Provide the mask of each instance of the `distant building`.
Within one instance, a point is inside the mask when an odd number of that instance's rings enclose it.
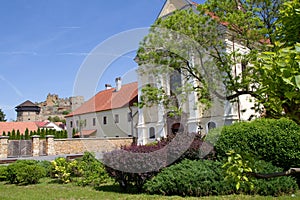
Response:
[[[81,106],[84,102],[84,97],[82,96],[78,96],[66,98],[61,98],[56,94],[50,94],[50,92],[47,96],[46,101],[38,103],[36,104],[41,107],[40,116],[41,116],[41,120],[46,120],[50,118],[59,117],[60,119],[64,119],[64,116],[68,114],[76,109]]]
[[[43,102],[38,103],[34,103],[28,100],[24,102],[16,107],[17,117],[16,121],[24,122],[29,121],[43,121],[47,120],[51,118],[57,118],[57,116],[60,120],[64,120],[64,116],[68,114],[79,107],[84,103],[84,97],[82,96],[78,96],[66,98],[59,98],[58,95],[49,93],[47,96],[46,100]]]
[[[16,107],[15,109],[17,113],[17,121],[25,122],[28,121],[38,121],[40,120],[40,116],[39,116],[41,108],[35,104],[28,100],[17,106]]]
[[[127,137],[136,136],[136,126],[138,118],[137,107],[133,104],[138,102],[138,86],[137,82],[121,85],[121,78],[116,78],[116,87],[112,89],[111,85],[106,84],[106,90],[101,91],[94,96],[73,112],[66,116],[66,121],[68,136],[72,138],[72,134],[75,130],[77,137]]]
[[[63,129],[54,123],[53,122],[45,121],[29,121],[25,122],[0,122],[0,135],[1,135],[5,132],[6,136],[8,133],[8,132],[12,132],[14,129],[15,131],[19,130],[20,134],[25,134],[26,129],[28,129],[29,133],[31,131],[33,132],[38,130],[39,129],[53,129],[57,131],[62,131]]]

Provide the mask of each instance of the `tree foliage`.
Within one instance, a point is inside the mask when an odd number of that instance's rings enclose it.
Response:
[[[261,112],[265,110],[266,117],[277,117],[286,116],[300,124],[299,101],[300,101],[299,90],[300,73],[299,66],[299,11],[300,3],[295,0],[237,0],[233,1],[219,0],[208,0],[203,5],[199,5],[197,9],[175,11],[172,15],[157,20],[151,28],[149,33],[140,44],[136,61],[142,66],[139,70],[140,74],[154,75],[158,80],[179,71],[183,76],[186,84],[181,92],[194,91],[198,94],[199,102],[208,106],[213,95],[226,100],[235,101],[240,96],[246,94],[250,95],[256,100],[255,109]],[[153,89],[144,89],[142,96],[142,107],[148,104],[144,102],[153,101],[160,104],[165,98],[159,96],[171,96],[158,85],[153,87],[158,87],[159,98],[153,98]],[[238,67],[244,70],[240,73],[236,72]],[[225,84],[226,92],[222,89]]]
[[[5,122],[6,121],[5,117],[6,117],[5,113],[3,112],[1,108],[0,109],[0,121],[4,121]]]

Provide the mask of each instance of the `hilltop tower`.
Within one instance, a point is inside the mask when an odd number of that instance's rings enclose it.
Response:
[[[15,111],[17,112],[17,121],[38,121],[39,119],[40,107],[28,100],[15,107]]]

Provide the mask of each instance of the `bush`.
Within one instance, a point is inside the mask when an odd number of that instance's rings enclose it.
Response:
[[[0,181],[6,181],[7,179],[7,166],[0,166]]]
[[[180,161],[185,158],[194,159],[199,159],[204,155],[200,152],[200,147],[206,147],[201,150],[205,150],[205,157],[207,154],[208,149],[212,150],[212,147],[203,143],[202,138],[198,135],[194,135],[194,133],[179,133],[175,137],[171,136],[151,145],[138,145],[124,146],[121,150],[117,150],[110,152],[104,154],[103,161],[106,166],[106,169],[110,176],[116,180],[124,190],[134,187],[139,191],[141,190],[144,183],[159,172],[163,168]]]
[[[291,194],[295,192],[298,188],[297,184],[294,178],[286,176],[282,176],[284,177],[271,178],[267,179],[259,179],[253,178],[252,181],[254,185],[254,189],[251,191],[242,187],[241,189],[243,193],[250,194],[255,194],[267,196],[271,195],[272,196],[278,196],[286,194]],[[272,163],[266,162],[261,160],[256,162],[256,171],[259,173],[268,174],[266,173],[282,172],[283,170],[282,168],[276,167],[271,164]]]
[[[239,193],[248,194],[271,195],[276,196],[288,193],[293,193],[297,188],[296,181],[290,177],[280,177],[266,180],[264,179],[253,179],[254,189],[251,190],[243,184],[239,191],[236,190],[235,183],[229,180],[225,180],[226,172],[222,167],[222,163],[217,161],[205,160],[194,161],[188,160],[183,160],[182,162],[164,169],[158,174],[150,180],[145,183],[143,188],[147,193],[154,194],[169,195],[192,196],[224,195],[227,194]],[[260,170],[257,172],[266,173],[281,171],[282,169],[272,166],[272,164],[262,161],[258,161],[256,166],[260,166]]]
[[[52,166],[50,161],[43,160],[45,161],[39,161],[37,164],[45,169],[45,177],[50,177],[51,175],[51,170]]]
[[[7,166],[7,180],[12,184],[25,184],[23,185],[31,184],[35,184],[39,182],[40,178],[44,177],[46,172],[45,173],[45,169],[42,166],[38,165],[38,161],[32,160],[19,160]]]
[[[228,194],[233,193],[232,186],[224,180],[225,176],[222,167],[222,163],[208,160],[190,161],[192,160],[183,160],[181,163],[171,166],[162,170],[159,174],[149,181],[148,180],[144,186],[144,189],[147,193],[154,194],[170,195],[191,196],[198,196],[217,195]]]
[[[221,159],[226,156],[226,153],[233,149],[236,153],[242,152],[247,152],[263,160],[271,162],[273,165],[284,168],[285,170],[291,167],[300,167],[300,127],[293,121],[286,119],[274,120],[276,119],[260,119],[250,122],[246,122],[236,123],[230,126],[223,127],[220,137],[215,146],[215,149],[219,158]]]
[[[219,127],[211,129],[209,131],[205,137],[205,142],[209,142],[210,144],[215,145],[219,139],[220,138],[221,132],[223,128],[223,126],[221,127]]]
[[[76,160],[71,161],[67,161],[66,158],[61,157],[57,157],[54,161],[51,162],[52,167],[51,169],[51,173],[53,178],[57,178],[58,182],[63,183],[68,183],[72,180],[71,179],[72,172],[77,171],[73,169],[76,168],[78,163],[77,162]]]
[[[107,182],[111,179],[110,178],[107,173],[103,164],[98,160],[97,160],[93,154],[89,152],[85,152],[82,158],[78,160],[77,174],[78,178],[76,179],[75,180],[77,185],[84,186],[90,185],[91,186],[95,187]]]
[[[73,182],[80,186],[87,186],[87,185],[96,187],[111,180],[107,173],[103,164],[98,160],[97,160],[93,154],[89,152],[85,152],[82,158],[75,160],[68,160],[62,157],[58,158],[51,162],[52,166],[51,174],[53,178],[57,178],[58,182],[62,183],[66,183]]]
[[[225,171],[226,175],[225,179],[232,184],[232,182],[235,186],[235,193],[255,194],[264,195],[269,195],[278,196],[282,194],[294,192],[297,188],[297,185],[294,179],[290,177],[281,177],[265,179],[257,179],[254,175],[255,173],[264,174],[271,174],[284,171],[283,169],[274,166],[270,163],[261,160],[257,161],[254,157],[247,153],[239,154],[233,151],[228,153],[228,158],[226,163],[222,167]]]

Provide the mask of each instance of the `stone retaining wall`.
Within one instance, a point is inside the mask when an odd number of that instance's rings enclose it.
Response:
[[[97,139],[93,138],[93,139],[84,138],[82,139],[64,139],[54,140],[54,155],[65,154],[77,154],[82,153],[86,151],[93,152],[100,152],[100,153],[114,150],[120,148],[121,145],[129,145],[133,142],[132,138],[121,138],[101,139]]]
[[[32,136],[32,156],[49,155],[77,154],[81,154],[86,151],[99,153],[111,151],[119,148],[123,145],[129,145],[133,142],[133,138],[87,138],[65,139],[54,139],[54,136],[48,135],[46,138],[46,142],[41,143],[39,136]],[[3,159],[7,158],[8,152],[8,147],[9,141],[7,136],[0,136],[0,159]],[[40,152],[42,148],[41,149],[40,145],[45,144],[45,152]]]

